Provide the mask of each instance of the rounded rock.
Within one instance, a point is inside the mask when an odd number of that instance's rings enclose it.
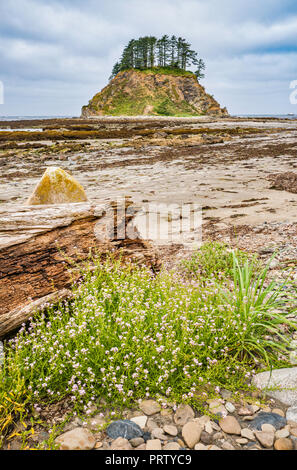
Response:
[[[95,447],[96,441],[92,433],[88,430],[81,427],[78,427],[61,435],[54,440],[59,446],[59,450],[91,450]]]
[[[116,439],[120,437],[124,438],[128,440],[139,437],[143,437],[143,432],[141,428],[137,424],[132,421],[128,420],[119,420],[112,423],[107,427],[106,431],[108,436],[113,439]]]
[[[180,426],[184,426],[188,421],[192,420],[195,416],[195,414],[192,408],[188,405],[180,405],[177,410],[174,416],[174,423]]]
[[[195,446],[200,440],[201,434],[202,434],[202,430],[201,426],[197,423],[193,421],[190,421],[183,426],[182,432],[182,436],[187,446],[192,450]]]
[[[224,432],[228,434],[241,435],[241,427],[239,423],[235,417],[231,416],[226,416],[228,417],[222,418],[219,422],[219,424],[221,428]]]
[[[280,438],[282,439],[277,439],[274,444],[275,451],[276,450],[285,450],[283,451],[293,450],[294,448],[292,440],[287,438]]]
[[[161,407],[160,404],[153,400],[143,400],[139,406],[145,415],[150,416],[158,413],[161,411]]]

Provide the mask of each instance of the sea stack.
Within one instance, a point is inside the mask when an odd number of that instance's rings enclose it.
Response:
[[[72,203],[87,202],[87,197],[83,188],[69,173],[58,167],[50,167],[45,172],[25,205],[42,205],[61,204]]]
[[[190,72],[180,71],[179,74],[171,73],[163,73],[160,71],[148,70],[142,71],[133,69],[119,72],[103,90],[94,96],[90,101],[88,105],[82,108],[82,117],[86,118],[95,116],[112,115],[116,116],[120,115],[135,116],[139,115],[172,116],[198,116],[205,115],[221,117],[228,116],[228,112],[226,108],[221,108],[220,104],[210,95],[206,93],[205,88],[199,83],[195,74]]]

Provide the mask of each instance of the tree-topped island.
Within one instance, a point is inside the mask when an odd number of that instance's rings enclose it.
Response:
[[[138,40],[132,39],[124,49],[121,59],[114,66],[112,72],[111,79],[115,77],[119,72],[131,69],[142,70],[154,69],[157,72],[164,73],[165,69],[170,73],[187,71],[187,68],[193,65],[196,69],[195,74],[199,79],[204,78],[205,63],[202,59],[198,57],[198,53],[191,49],[191,45],[183,38],[174,36],[170,37],[165,34],[161,39],[151,36],[140,37]]]
[[[205,63],[191,47],[189,43],[183,38],[174,36],[170,37],[166,35],[159,39],[153,36],[142,37],[137,40],[132,39],[124,49],[120,60],[114,65],[109,84],[93,97],[86,106],[82,107],[82,117],[103,116],[103,115],[118,116],[160,115],[181,117],[207,115],[222,116],[228,116],[227,108],[222,109],[213,96],[208,94],[198,80],[204,77]]]

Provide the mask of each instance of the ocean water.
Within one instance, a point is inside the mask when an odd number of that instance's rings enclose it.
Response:
[[[60,119],[73,118],[73,116],[0,116],[0,121],[16,121],[29,120],[33,120]],[[74,118],[76,117],[75,115]]]
[[[230,117],[249,118],[264,118],[262,119],[269,118],[288,119],[297,119],[297,114],[292,115],[290,114],[280,115],[274,114],[276,115],[270,114],[262,114],[258,115],[250,114],[239,114],[237,115],[233,115]]]

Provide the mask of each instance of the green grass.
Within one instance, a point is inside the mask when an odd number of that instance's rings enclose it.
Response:
[[[142,74],[155,74],[153,75],[161,74],[166,75],[181,76],[196,77],[196,76],[193,72],[184,70],[178,68],[164,67],[153,67],[155,68],[151,68],[142,70],[134,69],[129,69]]]
[[[71,397],[74,409],[87,415],[94,404],[98,404],[103,397],[110,406],[129,407],[138,400],[147,397],[161,398],[178,403],[187,402],[200,406],[218,386],[235,391],[250,389],[249,380],[261,362],[267,368],[290,364],[288,342],[280,327],[286,323],[290,329],[296,327],[286,319],[286,315],[275,312],[285,302],[279,289],[274,283],[266,285],[267,269],[261,270],[241,252],[227,254],[225,245],[214,244],[212,251],[207,244],[201,251],[198,265],[204,274],[200,278],[195,267],[192,279],[186,281],[176,272],[162,272],[155,276],[147,269],[108,260],[102,264],[100,259],[95,260],[95,269],[84,269],[80,283],[73,286],[75,297],[69,304],[50,307],[47,312],[36,316],[27,330],[24,326],[16,337],[5,344],[5,363],[0,372],[0,431],[4,432],[12,423],[15,414],[24,415],[30,406],[57,402],[66,397]]]
[[[227,275],[230,279],[233,275],[233,252],[227,244],[219,242],[207,242],[202,245],[201,249],[195,251],[189,260],[184,260],[182,263],[182,267],[188,276],[205,279],[209,279],[213,278],[217,280],[224,279]],[[240,264],[243,264],[247,259],[251,258],[251,255],[236,248],[235,253]],[[259,262],[254,265],[254,269],[259,269]],[[256,261],[256,257],[253,254],[252,258]]]

